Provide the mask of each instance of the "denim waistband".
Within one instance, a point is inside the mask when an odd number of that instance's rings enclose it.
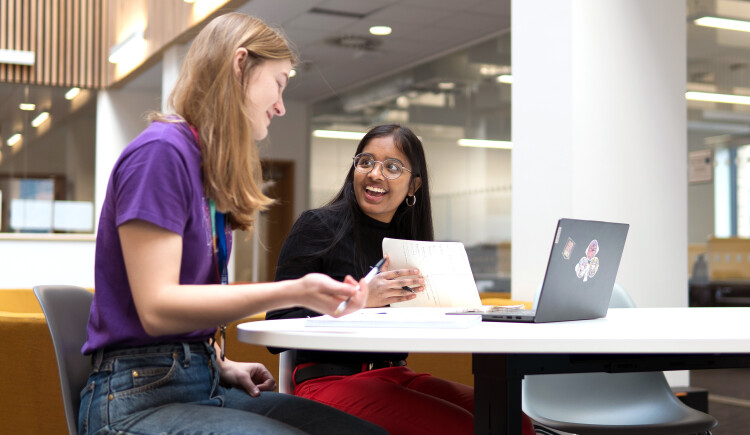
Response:
[[[119,357],[165,354],[183,355],[186,363],[190,363],[191,354],[199,354],[212,355],[214,352],[213,346],[207,341],[199,341],[197,342],[189,342],[167,343],[149,345],[114,349],[99,349],[92,354],[92,367],[94,371],[111,370],[114,360]]]

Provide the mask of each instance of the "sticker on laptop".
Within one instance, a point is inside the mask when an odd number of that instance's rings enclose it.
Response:
[[[570,259],[571,253],[575,245],[575,243],[569,236],[566,244],[565,247],[562,252],[562,255],[566,260]]]
[[[594,238],[589,244],[586,250],[586,255],[579,260],[575,267],[576,276],[586,282],[589,278],[593,278],[597,273],[599,265],[599,260],[597,256],[599,249],[598,241]]]

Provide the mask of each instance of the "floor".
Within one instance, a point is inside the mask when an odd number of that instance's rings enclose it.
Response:
[[[724,369],[720,370],[709,370],[691,371],[690,378],[692,386],[706,388],[709,394],[709,413],[719,421],[719,425],[712,431],[713,435],[750,435],[750,369]]]

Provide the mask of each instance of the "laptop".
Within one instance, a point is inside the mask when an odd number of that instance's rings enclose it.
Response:
[[[522,322],[538,323],[602,318],[606,315],[629,228],[629,224],[569,219],[559,219],[542,287],[534,310],[505,309],[501,308],[487,310],[481,313],[483,321]]]

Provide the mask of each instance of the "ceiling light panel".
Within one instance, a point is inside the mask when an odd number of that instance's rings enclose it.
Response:
[[[750,22],[747,21],[725,18],[710,16],[705,16],[694,20],[695,25],[710,27],[728,30],[733,30],[737,31],[750,32]]]
[[[6,142],[8,146],[14,146],[20,142],[22,138],[22,136],[20,133],[16,133],[11,136],[10,136]]]
[[[696,101],[716,102],[717,103],[735,104],[750,105],[750,96],[726,94],[711,93],[703,92],[688,91],[686,94],[686,99]]]
[[[44,112],[39,113],[31,122],[32,127],[36,128],[46,122],[49,118],[50,117],[49,112],[44,111]]]
[[[65,98],[68,100],[72,100],[78,96],[80,92],[80,88],[75,87],[70,89],[65,93]]]
[[[340,139],[353,140],[360,140],[364,137],[365,133],[348,131],[326,130],[313,130],[313,137],[324,138]]]
[[[464,138],[458,140],[458,145],[465,147],[493,148],[496,149],[512,149],[512,142],[508,141],[487,140],[473,139],[468,139]]]

